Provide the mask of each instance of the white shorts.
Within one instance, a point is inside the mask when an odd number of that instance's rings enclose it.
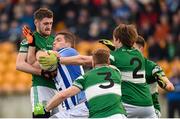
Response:
[[[112,115],[108,117],[105,118],[109,119],[127,119],[127,117],[123,114],[116,114]]]
[[[72,108],[68,110],[64,110],[59,112],[49,118],[88,118],[89,116],[89,111],[85,103],[81,103]]]
[[[123,105],[127,113],[127,118],[156,118],[155,110],[153,106],[145,106],[147,107],[139,106],[132,105],[125,103],[123,103]]]
[[[34,106],[38,103],[40,103],[44,105],[45,106],[50,99],[57,93],[57,90],[47,87],[41,86],[33,86],[35,87],[31,87],[31,93],[30,91],[31,98],[32,110],[34,113]],[[62,111],[62,107],[60,104],[58,107],[52,110],[52,115],[60,111],[61,109]]]

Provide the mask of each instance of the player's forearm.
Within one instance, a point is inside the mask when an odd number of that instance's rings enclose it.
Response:
[[[32,64],[36,62],[36,56],[35,51],[35,47],[29,46],[28,51],[27,59],[27,63]]]
[[[41,69],[39,68],[35,68],[30,65],[30,64],[23,62],[25,63],[21,62],[20,63],[16,63],[16,70],[23,71],[24,72],[33,74],[37,75],[41,75]]]
[[[41,73],[41,69],[37,68],[35,68],[31,65],[26,62],[27,53],[22,53],[20,52],[17,57],[16,64],[16,68],[17,70],[32,74],[40,75]]]
[[[41,69],[41,68],[38,61],[37,61],[31,65],[35,68]]]
[[[174,90],[174,86],[173,85],[168,79],[166,76],[159,76],[158,83],[159,86],[167,91],[173,91]]]
[[[163,77],[164,82],[166,82],[166,85],[165,90],[168,91],[173,91],[174,89],[174,85],[169,81],[167,77]]]
[[[81,91],[78,87],[74,86],[69,87],[68,89],[61,91],[52,98],[48,103],[46,107],[46,111],[48,111],[48,112],[56,107],[66,99],[77,94]]]
[[[60,61],[61,64],[70,65],[68,64],[77,65],[87,65],[91,64],[92,60],[92,57],[91,56],[87,56],[78,55],[78,56],[66,57],[62,57],[58,58],[60,59]]]
[[[64,96],[63,98],[60,92],[57,94],[50,100],[46,106],[46,108],[45,108],[47,112],[48,112],[56,107],[65,100]]]

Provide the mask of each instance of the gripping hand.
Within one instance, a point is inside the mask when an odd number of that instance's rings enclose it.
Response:
[[[100,41],[99,39],[99,43],[100,43],[107,46],[111,51],[114,51],[115,49],[115,47],[113,43],[109,40],[105,39],[101,39]]]
[[[24,26],[22,29],[22,32],[27,41],[30,47],[31,46],[35,46],[35,41],[33,33],[31,31],[28,26]]]
[[[48,54],[50,55],[46,56],[43,56],[39,57],[38,62],[39,60],[39,63],[43,66],[47,66],[48,67],[54,65],[58,63],[58,56],[53,52],[49,52],[48,50]]]

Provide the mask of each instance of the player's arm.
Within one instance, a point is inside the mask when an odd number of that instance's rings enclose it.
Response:
[[[55,64],[59,62],[59,63],[67,65],[73,64],[71,65],[91,65],[92,63],[92,56],[86,56],[80,55],[68,57],[61,57],[59,54],[51,52],[50,54],[49,52],[49,56],[43,56],[39,57],[39,58],[38,60],[41,65],[46,66],[50,66]]]
[[[36,61],[36,54],[35,56],[36,52],[35,48],[36,50],[36,48],[32,46],[29,46],[28,50],[27,61],[28,63],[33,65],[33,63],[35,67],[36,65],[35,66]]]
[[[92,65],[92,56],[78,55],[77,56],[67,57],[59,57],[59,62],[62,64],[69,65],[67,64],[80,65]]]
[[[48,112],[56,107],[66,99],[70,97],[75,95],[81,91],[78,87],[74,86],[72,86],[67,89],[63,91],[61,91],[54,96],[48,103],[46,106],[45,110]]]
[[[166,76],[162,69],[162,68],[157,65],[153,70],[152,73],[153,71],[153,75],[157,81],[159,86],[167,91],[173,91],[174,90],[174,86],[173,85]]]
[[[173,91],[174,90],[174,86],[173,85],[166,76],[162,76],[155,74],[156,78],[157,76],[157,81],[159,86],[167,91]]]
[[[22,30],[22,32],[29,46],[28,51],[27,59],[27,63],[32,64],[36,62],[36,52],[35,43],[35,39],[33,34],[31,30],[26,26],[24,26]]]
[[[38,75],[41,75],[41,69],[40,68],[36,68],[26,62],[27,54],[28,53],[25,53],[19,52],[17,57],[16,64],[16,69],[20,71],[27,72],[25,73],[30,73]]]

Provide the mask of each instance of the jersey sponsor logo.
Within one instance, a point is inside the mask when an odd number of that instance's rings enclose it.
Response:
[[[101,83],[88,87],[85,91],[86,97],[88,101],[93,98],[95,97],[104,95],[109,94],[115,94],[121,96],[121,85],[119,84],[114,84],[112,87],[108,88],[101,88],[100,85],[109,85],[109,82],[105,82],[107,83]]]
[[[144,77],[140,78],[133,78],[133,72],[121,72],[122,76],[122,80],[124,81],[128,81],[134,83],[145,83],[146,81]],[[138,71],[137,74],[145,74],[145,71]]]

